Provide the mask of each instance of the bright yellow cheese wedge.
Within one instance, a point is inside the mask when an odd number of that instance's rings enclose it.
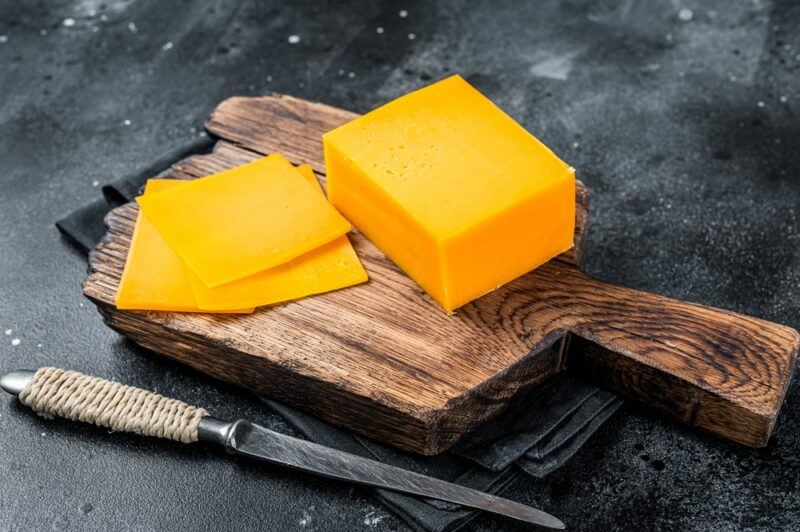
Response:
[[[140,211],[135,227],[125,266],[115,300],[118,309],[127,309],[190,312],[209,312],[200,309],[197,305],[189,279],[185,272],[183,262],[162,237],[151,222]],[[156,193],[186,182],[177,180],[156,180],[148,180],[144,194]],[[230,307],[225,312],[250,313],[254,308],[246,309]]]
[[[554,153],[459,76],[453,76],[395,100],[328,133],[323,136],[329,198],[333,205],[449,312],[531,270],[572,247],[575,216],[574,170],[558,158]]]
[[[247,306],[257,306],[268,305],[326,292],[365,282],[368,276],[346,235],[342,235],[333,241],[281,265],[248,277],[212,288],[207,287],[197,276],[190,273],[190,281],[198,304],[201,308],[214,309],[229,309]],[[319,195],[325,197],[310,166],[304,165],[297,168],[309,183],[313,185]]]
[[[205,285],[213,287],[245,277],[279,265],[332,241],[350,231],[350,225],[302,175],[280,153],[269,156],[224,172],[192,181],[183,186],[137,198],[142,210],[184,262],[199,276]]]

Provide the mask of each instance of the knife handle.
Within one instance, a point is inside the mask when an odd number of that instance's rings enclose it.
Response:
[[[198,424],[208,413],[203,409],[141,389],[71,371],[46,366],[34,372],[14,372],[3,377],[2,388],[11,393],[18,393],[19,400],[45,418],[60,417],[76,421],[91,423],[114,430],[164,438],[186,443],[198,441]]]

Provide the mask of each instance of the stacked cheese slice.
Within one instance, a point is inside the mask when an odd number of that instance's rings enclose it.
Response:
[[[279,153],[227,171],[192,181],[157,179],[148,181],[144,194],[137,199],[140,211],[116,300],[117,308],[189,312],[252,312],[254,308],[343,288],[366,281],[367,275],[346,235],[351,226],[326,200],[313,171],[308,166],[294,167]]]

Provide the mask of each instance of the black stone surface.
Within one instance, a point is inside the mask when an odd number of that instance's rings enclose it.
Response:
[[[509,2],[316,2],[2,1],[0,10],[0,371],[54,364],[150,388],[205,407],[222,417],[244,417],[273,427],[280,422],[248,395],[140,350],[105,327],[79,288],[85,272],[84,258],[61,239],[52,222],[100,196],[100,186],[200,133],[203,117],[224,97],[278,91],[361,111],[450,73],[460,72],[574,166],[593,192],[587,270],[604,279],[800,327],[800,181],[796,172],[800,162],[800,6],[791,1]],[[0,530],[120,529],[401,530],[406,527],[361,489],[234,459],[212,447],[171,444],[58,421],[41,420],[8,398],[0,406]],[[792,529],[800,519],[800,386],[792,383],[774,437],[765,449],[751,450],[690,431],[631,404],[623,408],[566,466],[542,480],[523,479],[505,495],[550,511],[576,529]],[[476,530],[516,529],[512,522],[483,515],[475,524]]]

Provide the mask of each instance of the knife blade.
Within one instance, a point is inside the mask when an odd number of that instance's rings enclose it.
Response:
[[[519,520],[555,529],[563,529],[564,525],[560,520],[544,512],[516,502],[400,468],[272,431],[258,425],[241,420],[233,423],[226,448],[235,453],[253,458],[335,479],[451,502],[507,516]]]
[[[54,368],[43,368],[37,371],[23,370],[0,376],[0,387],[41,414],[54,415],[143,434],[160,436],[186,442],[203,441],[223,445],[228,452],[253,458],[273,464],[343,481],[441,500],[502,515],[525,522],[553,529],[565,529],[564,523],[548,513],[513,501],[311,442],[273,431],[244,420],[226,422],[182,402],[118,383]],[[190,438],[182,424],[193,423]]]

